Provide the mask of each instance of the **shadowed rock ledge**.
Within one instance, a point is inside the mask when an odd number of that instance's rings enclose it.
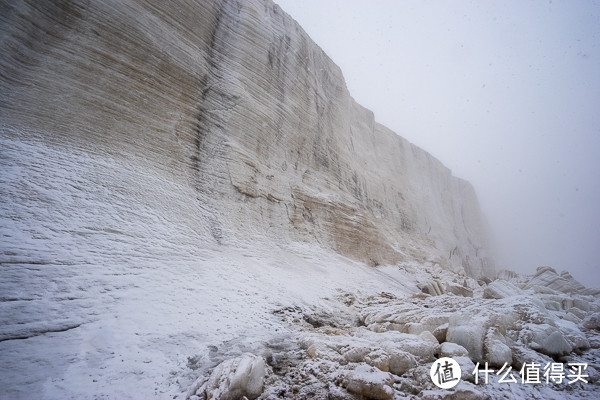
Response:
[[[270,1],[104,1],[28,1],[2,2],[0,17],[0,116],[4,136],[41,141],[66,148],[128,160],[137,157],[145,159],[147,171],[194,190],[189,199],[198,214],[189,216],[188,226],[206,240],[226,244],[251,243],[257,239],[284,243],[310,242],[372,265],[411,261],[430,261],[458,272],[464,270],[473,277],[492,273],[478,204],[472,185],[455,177],[438,160],[374,121],[373,113],[357,104],[348,93],[341,71],[289,16]],[[143,191],[124,193],[133,200],[144,196]]]

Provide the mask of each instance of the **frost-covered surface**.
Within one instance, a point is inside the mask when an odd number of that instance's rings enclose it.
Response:
[[[417,292],[407,295],[382,292],[363,297],[347,293],[335,299],[347,306],[334,315],[298,307],[281,309],[275,312],[293,328],[294,334],[287,337],[287,345],[280,338],[269,343],[263,355],[269,366],[261,399],[283,398],[352,399],[364,398],[375,399],[409,398],[414,399],[486,399],[490,398],[597,399],[600,388],[600,336],[597,329],[597,319],[600,303],[597,296],[554,293],[555,299],[561,297],[563,306],[557,308],[545,297],[523,285],[517,293],[498,299],[487,299],[482,297],[489,285],[482,281],[470,298],[448,293],[433,296]],[[439,357],[453,357],[461,366],[462,380],[454,389],[438,390],[429,377],[430,366]],[[423,280],[435,279],[442,288],[449,288],[465,278],[442,270],[436,266],[423,266],[423,271],[415,272],[410,265],[397,268],[421,284]],[[211,392],[204,386],[192,390],[193,398],[210,398]],[[491,371],[486,379],[482,371],[475,378],[474,371],[478,362],[482,370],[485,362]],[[525,282],[536,281],[540,275],[554,270],[542,267],[534,277],[521,277]],[[576,364],[587,365],[579,381],[571,366]],[[560,367],[564,373],[562,382],[552,371]],[[582,318],[574,316],[582,311],[589,316]],[[498,279],[492,287],[507,283]],[[522,370],[534,371],[532,375],[521,374]],[[516,291],[517,285],[507,285]],[[536,381],[535,370],[540,374]]]
[[[273,311],[287,307],[312,305],[336,315],[338,303],[319,299],[336,296],[339,290],[359,293],[380,290],[408,290],[397,281],[401,276],[392,268],[376,270],[340,256],[300,244],[287,248],[265,247],[263,242],[251,247],[234,246],[224,247],[200,239],[201,233],[191,231],[189,218],[198,218],[196,226],[202,227],[202,214],[181,201],[191,194],[138,159],[129,160],[79,151],[44,142],[29,132],[25,137],[14,130],[3,129],[1,137],[0,214],[1,219],[0,318],[0,393],[2,398],[31,398],[33,393],[42,398],[92,398],[97,395],[112,398],[167,397],[186,392],[197,376],[225,359],[248,351],[261,352],[267,341],[289,329]],[[142,190],[146,195],[134,198],[140,203],[130,204],[131,193]]]
[[[310,245],[267,246],[262,242],[224,246],[201,240],[201,234],[189,230],[189,218],[198,218],[196,226],[203,227],[202,213],[181,214],[187,189],[139,160],[85,153],[5,128],[1,139],[1,191],[0,346],[0,398],[14,399],[103,398],[237,398],[241,393],[251,398],[428,398],[499,398],[597,398],[600,313],[597,294],[573,294],[564,284],[554,289],[539,284],[542,275],[547,283],[554,272],[546,267],[534,277],[512,276],[510,285],[498,280],[490,284],[447,271],[432,263],[408,263],[374,268]],[[525,362],[588,362],[589,384],[474,384],[471,372],[478,360],[497,365],[508,359],[516,371]],[[440,356],[454,356],[461,365],[465,381],[451,391],[436,390],[428,376],[431,363]],[[142,190],[146,194],[132,208],[131,193]],[[502,296],[484,296],[499,288]]]
[[[546,267],[532,278],[503,271],[502,281],[490,282],[493,269],[486,256],[485,235],[474,190],[429,154],[376,123],[372,112],[353,102],[340,70],[281,9],[268,0],[166,2],[158,0],[48,1],[21,0],[9,2],[0,16],[0,399],[180,399],[255,398],[322,399],[457,398],[598,398],[599,294]],[[476,385],[470,373],[478,362],[513,365],[552,361],[589,362],[589,385]],[[437,391],[428,376],[431,362],[443,355],[457,358],[465,379],[452,391]]]
[[[168,220],[149,220],[149,226],[174,221],[173,232],[166,237],[176,249],[180,240],[200,239],[238,246],[240,242],[311,243],[373,266],[434,258],[440,265],[477,276],[494,273],[487,255],[485,231],[475,191],[469,183],[454,176],[438,159],[376,122],[373,113],[355,102],[346,88],[342,72],[290,17],[270,0],[213,1],[113,0],[99,1],[14,0],[2,8],[0,22],[0,123],[35,131],[46,140],[65,146],[65,157],[73,153],[85,163],[87,152],[108,158],[97,163],[116,163],[133,170],[121,177],[120,168],[110,168],[116,180],[115,207],[108,200],[114,183],[100,173],[86,181],[74,175],[74,183],[87,193],[86,182],[94,182],[87,197],[97,196],[106,205],[95,214],[117,211],[116,207],[170,208],[161,211]],[[173,190],[172,203],[154,202],[156,191]],[[125,226],[136,216],[126,211]]]

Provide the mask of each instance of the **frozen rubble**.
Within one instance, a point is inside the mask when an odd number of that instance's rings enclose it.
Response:
[[[551,274],[564,279],[551,268],[539,268],[534,276],[516,276],[523,282],[513,283],[501,279],[472,288],[472,296],[459,296],[448,290],[460,281],[465,282],[469,279],[433,266],[426,268],[416,281],[432,279],[444,292],[435,296],[421,292],[397,295],[387,292],[361,297],[347,293],[336,298],[345,307],[342,314],[330,315],[308,308],[288,308],[275,311],[292,329],[293,342],[284,348],[275,346],[258,355],[267,363],[262,394],[246,395],[248,399],[489,399],[501,398],[596,399],[600,391],[600,336],[598,330],[600,299],[597,294],[574,294],[569,288],[580,285],[571,278],[569,285],[561,285],[562,291],[538,285],[542,275],[547,283]],[[461,365],[462,381],[454,389],[439,390],[428,376],[433,362],[440,357],[452,357]],[[205,383],[189,397],[194,400],[215,398],[215,390]],[[562,367],[564,378],[560,383],[550,370]],[[215,369],[217,375],[233,361],[227,359]],[[484,365],[493,371],[485,380],[481,372]],[[532,364],[539,373],[536,380],[530,377]],[[578,364],[587,366],[579,374],[572,366]],[[203,378],[207,383],[214,377],[213,372]],[[477,377],[473,374],[477,364],[481,368]],[[549,298],[546,290],[551,290],[553,294]]]

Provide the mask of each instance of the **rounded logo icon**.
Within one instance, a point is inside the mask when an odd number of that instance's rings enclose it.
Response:
[[[451,358],[447,357],[443,357],[434,362],[431,367],[430,374],[433,383],[438,387],[444,389],[449,389],[457,385],[460,380],[462,371],[459,364]]]

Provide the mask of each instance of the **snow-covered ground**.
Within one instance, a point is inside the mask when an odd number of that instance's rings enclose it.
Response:
[[[264,398],[356,398],[360,394],[377,398],[486,398],[598,398],[598,350],[600,344],[591,315],[599,310],[598,297],[567,295],[555,289],[520,288],[518,280],[488,290],[489,298],[483,299],[484,288],[493,286],[444,271],[432,264],[409,264],[373,268],[305,243],[270,244],[260,238],[222,246],[208,238],[207,211],[197,204],[192,187],[141,159],[55,143],[42,135],[3,127],[0,136],[0,399],[71,399],[181,398],[189,397],[226,398],[229,374],[242,364],[257,371],[264,359]],[[569,359],[590,363],[590,382],[557,389],[547,385],[477,385],[465,380],[454,391],[438,391],[428,378],[429,368],[441,349],[437,334],[449,335],[463,329],[472,313],[474,325],[489,326],[493,313],[515,314],[513,323],[501,333],[509,340],[514,326],[533,331],[544,322],[552,332],[572,332],[568,339],[589,341]],[[579,329],[586,318],[592,328],[582,333]],[[516,331],[518,346],[530,343]],[[580,299],[577,308],[567,299]],[[476,345],[468,353],[475,357]]]
[[[1,256],[0,283],[0,398],[111,398],[172,397],[184,390],[194,374],[187,366],[188,358],[203,359],[202,368],[207,368],[230,353],[260,349],[268,339],[289,328],[272,312],[289,306],[331,307],[324,298],[333,298],[338,292],[409,291],[412,282],[401,282],[382,269],[376,270],[331,253],[299,244],[284,248],[259,241],[227,247],[212,243],[191,228],[202,229],[202,215],[184,202],[194,194],[153,172],[141,159],[129,160],[67,148],[4,129],[0,138]]]
[[[308,257],[279,249],[253,250],[212,248],[199,250],[196,259],[161,261],[123,259],[119,264],[81,265],[28,264],[2,263],[2,341],[0,345],[0,385],[5,398],[31,398],[32,393],[42,394],[42,398],[91,398],[103,394],[107,398],[140,398],[160,394],[162,398],[171,398],[185,387],[190,372],[187,366],[188,358],[202,359],[201,368],[207,368],[229,356],[247,352],[262,352],[265,343],[275,336],[284,333],[289,329],[273,311],[298,305],[315,306],[326,304],[320,297],[334,297],[339,290],[361,287],[366,291],[378,288],[393,289],[394,283],[382,284],[364,266],[322,254]]]

